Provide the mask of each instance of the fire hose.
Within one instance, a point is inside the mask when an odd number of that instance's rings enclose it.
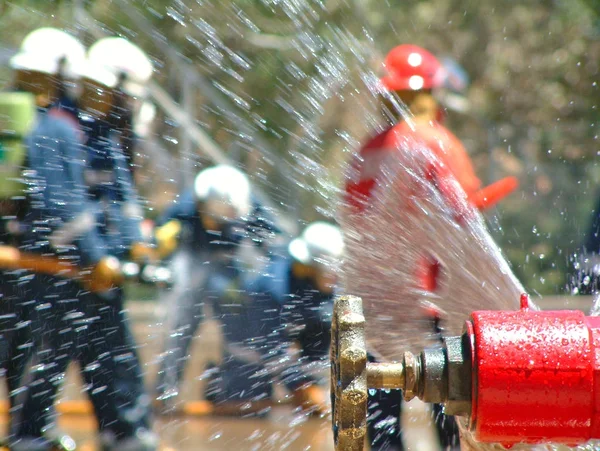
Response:
[[[125,280],[134,280],[144,283],[160,285],[170,285],[172,278],[171,270],[163,266],[151,264],[140,265],[134,262],[120,262],[115,258],[109,258],[94,267],[82,267],[75,264],[70,260],[50,255],[43,255],[21,251],[15,247],[0,245],[0,269],[7,270],[25,270],[40,274],[51,275],[80,282],[87,289],[93,292],[101,292],[121,283]]]
[[[446,414],[465,417],[474,439],[483,443],[499,443],[508,447],[520,443],[557,443],[573,446],[600,437],[600,317],[585,316],[581,311],[538,311],[529,308],[528,297],[524,294],[518,311],[474,311],[465,323],[462,335],[444,338],[443,346],[423,350],[420,354],[406,352],[400,362],[382,363],[367,363],[364,317],[361,298],[343,295],[335,300],[332,328],[331,361],[331,392],[333,411],[333,427],[336,450],[362,450],[365,441],[368,389],[402,389],[405,401],[417,397],[426,402],[444,404]]]

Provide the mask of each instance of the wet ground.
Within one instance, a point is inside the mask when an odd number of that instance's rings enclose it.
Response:
[[[161,439],[160,451],[203,451],[208,450],[221,451],[282,450],[299,451],[304,450],[329,451],[334,449],[328,419],[310,419],[301,424],[297,424],[297,417],[287,407],[276,410],[276,419],[239,419],[208,417],[185,417],[161,418],[155,422],[155,429]],[[60,421],[61,428],[75,439],[80,451],[97,451],[95,419],[90,415],[63,415]],[[414,412],[406,419],[409,424],[407,428],[409,446],[408,450],[421,451],[434,451],[439,449],[433,440],[427,423]],[[0,421],[1,428],[6,429],[6,416],[1,416]]]
[[[315,418],[299,421],[299,417],[286,407],[274,409],[272,418],[258,419],[245,419],[204,416],[200,417],[184,416],[158,418],[154,423],[155,430],[160,436],[160,451],[206,451],[210,450],[219,451],[289,450],[294,451],[312,450],[317,451],[330,451],[334,449],[329,418]],[[409,413],[404,419],[407,449],[415,451],[438,451],[439,447],[436,442],[423,406],[417,402],[409,409]],[[96,423],[92,415],[68,414],[62,416],[59,422],[61,428],[75,439],[79,451],[95,451],[99,449],[96,440]],[[5,432],[7,425],[7,417],[3,414],[0,418],[0,426]]]

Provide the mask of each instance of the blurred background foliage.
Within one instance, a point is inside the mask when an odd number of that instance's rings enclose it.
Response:
[[[395,45],[408,42],[424,46],[440,57],[450,56],[465,68],[471,81],[467,94],[470,109],[462,113],[448,111],[448,125],[466,145],[484,182],[515,174],[521,181],[521,189],[488,216],[493,233],[525,286],[534,293],[550,294],[565,291],[570,254],[579,250],[585,239],[600,192],[599,141],[600,0],[530,0],[524,3],[507,0],[175,0],[136,0],[36,1],[4,2],[0,22],[3,48],[16,48],[24,35],[38,26],[53,25],[72,30],[89,45],[95,39],[89,24],[76,16],[77,6],[85,10],[106,34],[120,34],[135,41],[151,55],[156,65],[156,82],[194,116],[196,122],[232,159],[237,160],[288,214],[306,221],[333,215],[344,162],[362,139],[378,124],[373,97],[365,87],[366,72],[380,72],[382,56]],[[161,209],[189,179],[181,176],[206,164],[202,151],[188,141],[177,125],[159,112],[153,135],[160,148],[181,163],[153,169],[149,161],[140,184],[154,211]],[[0,75],[6,84],[11,78],[8,69],[3,67]]]

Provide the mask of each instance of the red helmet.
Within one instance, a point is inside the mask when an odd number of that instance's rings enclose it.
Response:
[[[418,46],[406,44],[395,47],[389,52],[385,59],[385,66],[388,74],[381,79],[383,86],[390,91],[431,89],[442,86],[444,80],[443,67],[436,57],[426,50]]]

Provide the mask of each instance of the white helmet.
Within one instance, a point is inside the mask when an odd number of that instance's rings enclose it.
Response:
[[[10,66],[14,69],[32,71],[53,75],[58,74],[61,64],[64,77],[73,79],[78,78],[85,63],[85,47],[75,38],[69,34],[59,29],[46,27],[38,29],[28,34],[22,43],[19,52],[10,59]]]
[[[145,89],[145,84],[150,80],[153,70],[152,64],[149,58],[141,49],[124,38],[116,37],[110,37],[101,39],[91,46],[88,52],[88,59],[93,65],[105,67],[108,71],[112,72],[114,76],[118,78],[123,74],[127,77],[122,88],[126,93],[132,96],[143,96]]]
[[[343,235],[339,227],[326,222],[318,221],[307,226],[300,237],[293,240],[289,245],[288,250],[292,257],[298,261],[305,264],[310,264],[324,260],[337,260],[342,257],[344,249]]]
[[[196,178],[194,184],[194,191],[197,200],[205,202],[210,201],[216,201],[225,203],[233,208],[238,218],[246,216],[250,213],[251,207],[250,183],[246,175],[239,170],[231,166],[225,165],[218,165],[201,171]]]
[[[100,84],[106,87],[110,88],[114,88],[117,86],[118,80],[117,76],[112,72],[108,70],[105,66],[100,65],[93,62],[88,59],[85,61],[85,65],[82,67],[80,75],[82,79],[88,79]]]

